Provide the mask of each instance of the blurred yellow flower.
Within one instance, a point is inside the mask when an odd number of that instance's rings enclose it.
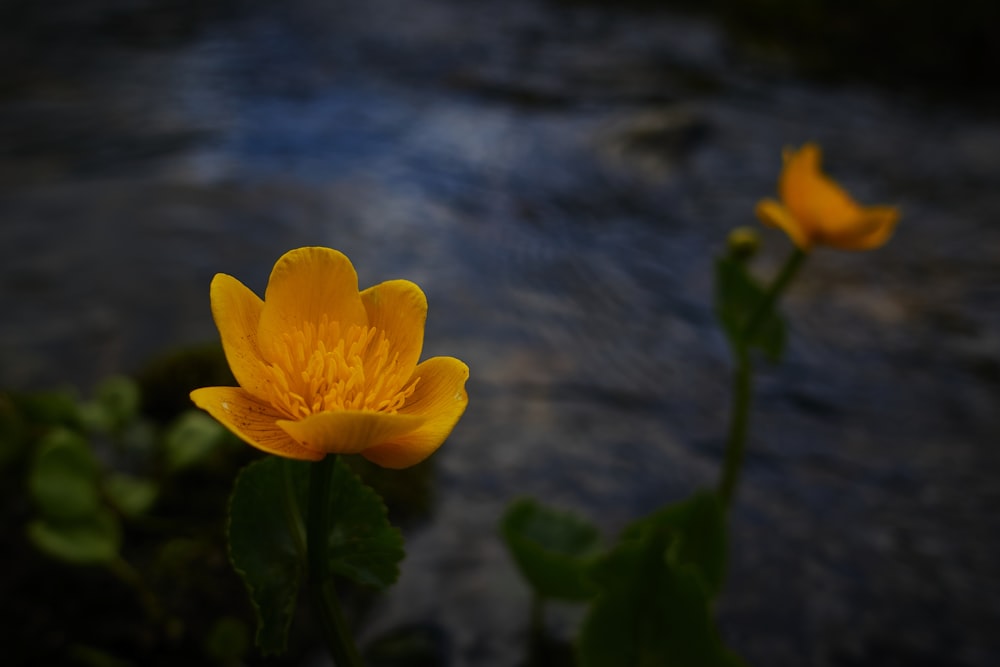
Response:
[[[240,387],[206,387],[191,392],[191,399],[247,443],[266,452],[293,459],[320,460],[327,454],[358,454],[386,468],[404,468],[423,461],[443,443],[463,413],[468,401],[465,385],[469,372],[467,365],[453,357],[435,357],[417,364],[422,350],[427,306],[425,295],[417,285],[404,279],[387,281],[359,292],[357,273],[348,258],[337,250],[310,246],[288,252],[275,262],[263,300],[230,275],[217,274],[211,284],[211,307],[228,362]]]
[[[821,171],[821,151],[817,145],[809,143],[797,151],[789,149],[785,151],[783,168],[779,181],[780,203],[771,199],[760,200],[756,208],[757,217],[767,225],[781,228],[801,250],[808,251],[818,244],[844,250],[866,250],[879,247],[889,239],[899,219],[899,209],[889,206],[860,206],[837,184]]]

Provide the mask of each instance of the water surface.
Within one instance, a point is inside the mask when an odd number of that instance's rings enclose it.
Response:
[[[399,276],[419,282],[430,298],[426,353],[460,356],[472,369],[469,411],[436,459],[439,487],[433,520],[411,531],[403,575],[366,632],[369,636],[402,623],[429,622],[446,631],[454,665],[513,666],[521,660],[529,599],[495,533],[507,501],[523,493],[588,514],[612,537],[632,517],[715,481],[727,410],[729,358],[711,311],[711,265],[732,226],[751,223],[754,202],[773,193],[783,147],[814,139],[826,148],[826,165],[860,200],[897,203],[904,213],[896,239],[866,255],[816,251],[785,302],[792,333],[785,364],[760,370],[749,461],[732,522],[731,578],[718,613],[730,645],[756,665],[995,665],[1000,658],[996,435],[1000,434],[1000,189],[1000,121],[984,112],[858,85],[818,85],[757,61],[708,23],[671,15],[521,1],[499,4],[434,0],[415,8],[388,0],[358,4],[296,1],[277,9],[233,4],[209,15],[54,11],[6,43],[25,65],[8,69],[0,105],[0,387],[43,388],[68,383],[86,389],[108,373],[133,370],[163,348],[214,339],[207,287],[213,273],[226,271],[261,292],[272,262],[288,248],[314,243],[336,247],[353,259],[364,286]],[[790,247],[780,234],[766,231],[761,273],[773,272]],[[556,610],[552,622],[564,629],[570,617]]]

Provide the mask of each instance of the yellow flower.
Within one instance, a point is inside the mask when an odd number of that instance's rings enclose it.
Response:
[[[433,453],[445,440],[465,410],[468,401],[465,384],[470,372],[464,363],[452,357],[435,357],[417,364],[422,350],[427,301],[419,286],[405,280],[390,280],[359,292],[357,273],[348,258],[338,251],[317,246],[293,250],[280,257],[272,270],[263,301],[234,277],[217,273],[211,284],[211,308],[230,367],[240,387],[210,387],[193,390],[190,398],[248,444],[281,457],[317,461],[327,454],[356,453],[388,469],[413,466]]]
[[[899,219],[899,209],[889,206],[860,206],[842,188],[823,173],[820,166],[821,152],[817,145],[810,143],[797,150],[785,150],[784,165],[779,181],[779,192],[781,203],[770,199],[761,200],[756,207],[757,217],[767,225],[783,229],[800,250],[809,251],[816,245],[824,245],[843,250],[866,250],[879,247],[889,239]]]

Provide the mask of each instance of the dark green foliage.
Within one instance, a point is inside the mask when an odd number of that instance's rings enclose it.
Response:
[[[611,552],[594,565],[590,573],[600,592],[591,607],[582,629],[578,653],[581,667],[734,667],[743,663],[723,646],[711,614],[711,595],[720,588],[725,560],[725,534],[722,508],[714,493],[702,492],[685,501],[665,508],[631,525]]]
[[[121,528],[116,516],[103,505],[100,490],[100,471],[84,437],[63,428],[59,428],[50,432],[40,444],[27,481],[39,516],[27,525],[27,535],[37,548],[49,555],[71,563],[82,564],[108,563],[117,558],[121,545]]]
[[[651,515],[632,524],[623,532],[622,541],[641,539],[652,530],[668,534],[670,544],[667,560],[674,566],[693,570],[701,580],[709,597],[713,598],[721,592],[725,578],[727,541],[724,509],[718,497],[714,492],[703,490],[696,493],[686,500],[665,506]]]
[[[175,472],[203,463],[216,454],[229,436],[227,431],[217,422],[205,413],[197,410],[188,410],[180,415],[171,425],[166,432],[163,448],[164,462],[168,471]]]
[[[99,508],[92,513],[72,519],[64,519],[40,518],[29,523],[27,527],[28,537],[37,548],[48,555],[70,563],[84,565],[111,563],[118,557],[122,541],[121,527],[115,516],[103,508]]]
[[[724,256],[716,259],[715,302],[716,315],[733,349],[740,349],[745,343],[752,347],[760,348],[771,363],[780,361],[785,342],[785,325],[779,314],[772,308],[761,321],[749,341],[744,341],[747,326],[751,318],[764,299],[766,290],[750,275],[745,261],[731,256]]]
[[[263,653],[278,654],[286,649],[288,632],[298,599],[298,594],[306,573],[305,546],[305,527],[299,518],[304,514],[306,477],[301,466],[295,466],[280,459],[269,457],[252,463],[241,472],[234,485],[229,508],[228,538],[230,557],[234,568],[244,581],[258,617],[256,643]]]
[[[59,428],[52,431],[40,442],[28,480],[29,489],[40,511],[47,516],[58,519],[74,519],[94,513],[100,507],[99,483],[98,479],[99,471],[96,460],[90,450],[87,440],[78,434],[63,428]]]
[[[240,467],[259,455],[202,412],[192,408],[187,394],[199,377],[209,380],[202,384],[233,384],[216,345],[199,354],[179,354],[180,369],[158,361],[139,384],[126,377],[109,378],[85,401],[70,392],[0,394],[0,466],[3,519],[15,529],[4,539],[11,577],[0,589],[0,593],[25,612],[0,615],[0,620],[18,636],[6,653],[14,663],[43,655],[46,665],[101,661],[155,666],[194,663],[245,664],[254,612],[226,556],[225,523],[227,500]],[[335,516],[330,548],[332,571],[365,586],[349,590],[356,606],[366,604],[372,590],[394,582],[403,553],[401,535],[385,521],[385,505],[343,465],[337,466],[330,502],[347,513]],[[394,475],[351,461],[365,478],[374,478],[410,519],[428,512],[431,465],[421,465]],[[283,664],[296,664],[308,647],[304,636],[292,636]],[[65,643],[51,643],[44,633],[52,626],[66,628]],[[157,405],[139,387],[168,398],[169,410]],[[44,623],[37,629],[18,625],[31,622]]]
[[[593,596],[595,589],[587,577],[587,570],[602,548],[599,531],[593,525],[581,518],[544,507],[531,499],[521,499],[511,504],[502,519],[501,528],[505,542],[522,574],[539,598],[573,601],[585,601]]]
[[[389,515],[394,524],[404,527],[427,518],[431,514],[434,497],[434,470],[435,464],[433,456],[414,466],[400,470],[383,468],[360,456],[341,457],[343,462],[381,497],[387,506]]]
[[[0,614],[0,622],[14,639],[5,646],[5,664],[139,664],[156,667],[179,664],[203,664],[210,654],[221,665],[239,652],[238,632],[233,624],[216,626],[217,619],[229,617],[249,626],[254,618],[226,557],[223,537],[225,502],[239,466],[244,463],[251,448],[231,446],[234,439],[202,413],[189,409],[179,420],[158,425],[142,411],[145,401],[130,378],[116,377],[100,384],[92,398],[83,400],[68,392],[0,393],[0,517],[8,528],[0,540],[8,575],[0,583],[0,595],[9,603]],[[301,655],[301,645],[291,655]]]
[[[300,588],[306,576],[306,534],[309,463],[266,457],[247,466],[234,485],[229,511],[229,549],[233,566],[243,579],[258,615],[257,645],[266,655],[284,652]],[[364,585],[381,588],[391,585],[398,577],[398,564],[404,554],[401,533],[389,524],[384,504],[378,496],[352,473],[342,461],[337,461],[331,486],[332,526],[328,545],[331,571]]]
[[[8,393],[4,397],[10,411],[15,414],[20,421],[37,429],[56,426],[64,426],[72,428],[79,428],[81,421],[79,415],[79,403],[75,396],[68,392],[54,392],[20,393]]]
[[[114,376],[104,380],[98,387],[95,402],[102,412],[104,430],[115,432],[121,431],[126,425],[135,420],[139,413],[140,403],[140,397],[139,388],[131,378],[120,376]]]
[[[104,481],[103,490],[110,502],[124,515],[130,517],[138,517],[144,514],[151,508],[160,492],[159,485],[154,481],[124,473],[116,472],[107,475]]]
[[[357,477],[344,462],[343,458],[339,457],[331,486],[332,529],[329,539],[331,571],[352,580],[356,583],[382,590],[392,585],[399,576],[398,565],[405,555],[402,534],[389,523],[386,507],[380,496]]]
[[[735,667],[743,663],[723,646],[712,617],[711,602],[722,589],[726,567],[726,532],[724,508],[717,494],[704,490],[683,501],[666,506],[625,528],[618,543],[602,555],[598,530],[582,519],[546,508],[529,499],[514,501],[505,514],[500,528],[517,565],[540,599],[548,598],[591,602],[577,646],[577,658],[582,667]]]

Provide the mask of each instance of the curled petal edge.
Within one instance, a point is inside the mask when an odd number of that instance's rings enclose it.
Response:
[[[193,390],[189,396],[197,406],[203,409],[246,443],[265,452],[286,458],[311,461],[317,461],[326,456],[324,452],[304,446],[289,436],[277,423],[283,416],[275,411],[271,406],[260,401],[239,387],[207,387]]]
[[[426,419],[420,427],[398,438],[362,452],[364,457],[380,466],[395,469],[406,468],[421,462],[435,452],[449,436],[467,407],[468,397],[465,384],[469,376],[468,366],[459,360],[451,357],[436,357],[427,360],[417,366],[413,376],[421,378],[413,395],[401,411],[424,415]]]
[[[812,248],[813,242],[809,235],[787,209],[775,200],[765,199],[759,202],[755,209],[756,215],[765,225],[782,229],[797,247],[807,252]]]
[[[882,246],[890,239],[900,218],[899,210],[890,206],[873,206],[862,209],[860,223],[855,227],[865,230],[860,233],[856,231],[854,233],[832,236],[827,242],[829,246],[842,250],[858,251],[871,250]]]

